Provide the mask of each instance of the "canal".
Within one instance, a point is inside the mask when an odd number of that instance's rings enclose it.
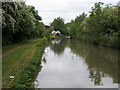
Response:
[[[118,88],[118,50],[105,47],[98,46],[92,45],[78,40],[74,40],[64,39],[62,40],[52,40],[46,48],[44,52],[43,58],[40,67],[42,67],[36,79],[35,84],[36,84],[35,87],[38,88]]]

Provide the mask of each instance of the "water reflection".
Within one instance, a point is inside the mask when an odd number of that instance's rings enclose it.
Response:
[[[39,84],[38,87],[41,88],[85,88],[92,87],[90,88],[97,87],[101,87],[114,88],[116,87],[117,89],[118,77],[118,52],[117,50],[93,45],[76,40],[68,40],[65,39],[61,40],[56,40],[52,41],[46,49],[43,58],[42,62],[46,63],[47,64],[43,66],[42,70],[39,74],[36,80],[37,80]]]
[[[54,53],[59,56],[63,53],[65,48],[67,44],[67,40],[66,39],[60,40],[62,39],[55,39],[51,41],[53,42],[51,44],[50,42],[51,51],[52,49]]]
[[[54,39],[53,41],[52,39],[52,44],[55,45],[59,44],[61,40],[59,39]]]
[[[113,78],[113,83],[118,83],[118,50],[116,50],[108,48],[97,46],[96,46],[89,44],[81,42],[76,40],[77,41],[73,40],[75,41],[71,41],[70,46],[71,49],[73,53],[74,53],[85,58],[86,59],[84,59],[87,65],[88,65],[89,75],[89,76],[96,86],[97,85],[102,85],[102,80],[101,82],[102,77],[107,76],[109,76]],[[75,43],[77,44],[74,44]]]

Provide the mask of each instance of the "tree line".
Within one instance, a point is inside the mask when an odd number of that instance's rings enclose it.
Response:
[[[69,35],[74,39],[80,39],[80,40],[89,42],[93,44],[105,46],[110,47],[118,48],[119,46],[119,42],[118,42],[120,35],[120,16],[120,6],[116,5],[109,4],[105,5],[101,2],[97,2],[99,3],[95,3],[88,15],[84,13],[83,13],[75,18],[76,19],[72,20],[64,25],[64,19],[63,19],[59,17],[55,19],[54,20],[51,24],[55,29],[56,30],[58,30],[62,32],[67,32],[63,34],[65,34]]]
[[[66,24],[69,28],[70,26],[70,36],[73,38],[82,39],[80,40],[87,41],[94,44],[106,46],[111,47],[115,47],[115,48],[119,47],[119,42],[118,42],[120,35],[120,22],[119,24],[120,20],[119,16],[120,14],[120,7],[117,5],[112,5],[110,4],[104,5],[104,3],[100,2],[97,3],[96,2],[89,13],[88,17],[87,14],[83,13],[82,15],[76,17],[75,20],[73,20],[70,22]]]
[[[42,21],[41,23],[42,18],[38,15],[38,11],[34,9],[36,8],[35,7],[26,5],[25,2],[2,2],[2,43],[3,45],[7,45],[9,44],[21,42],[21,41],[35,37],[42,37],[46,29],[45,30],[45,26]]]
[[[46,29],[44,23],[43,25],[42,18],[38,15],[38,11],[32,6],[26,5],[25,2],[3,2],[2,5],[2,35],[3,45],[7,45],[13,43],[17,43],[22,41],[26,39],[29,39],[35,37],[41,37],[45,36],[48,37],[53,30],[58,31],[59,31],[64,35],[66,36],[67,35],[71,36],[71,38],[76,39],[80,39],[80,40],[89,42],[94,44],[99,45],[117,48],[119,47],[119,43],[118,41],[120,38],[120,17],[119,19],[120,13],[120,6],[118,5],[113,5],[109,4],[105,5],[101,2],[95,3],[88,15],[85,13],[84,12],[78,16],[73,20],[72,21],[65,24],[64,19],[60,17],[54,19],[50,24],[51,27]]]

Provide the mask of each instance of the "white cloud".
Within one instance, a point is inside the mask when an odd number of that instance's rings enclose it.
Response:
[[[104,2],[106,4],[110,3],[114,4],[118,2],[120,0],[26,0],[26,4],[28,5],[32,5],[36,7],[35,8],[38,10],[39,14],[42,18],[44,23],[47,24],[48,24],[53,21],[53,19],[60,16],[61,17],[65,19],[65,22],[71,21],[70,20],[75,18],[75,17],[83,12],[84,12],[88,13],[93,5],[94,5],[95,2]]]

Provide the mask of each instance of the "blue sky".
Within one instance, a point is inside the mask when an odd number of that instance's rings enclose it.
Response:
[[[116,3],[120,0],[26,0],[26,4],[28,5],[32,5],[35,6],[36,10],[38,10],[39,14],[42,18],[44,20],[42,20],[44,24],[49,25],[49,23],[53,21],[55,17],[56,18],[59,17],[59,16],[63,18],[64,18],[65,22],[69,22],[77,16],[84,12],[87,13],[90,11],[92,6],[94,6],[94,3],[97,2],[104,2],[106,4],[110,4],[108,3],[114,4],[118,4]]]

